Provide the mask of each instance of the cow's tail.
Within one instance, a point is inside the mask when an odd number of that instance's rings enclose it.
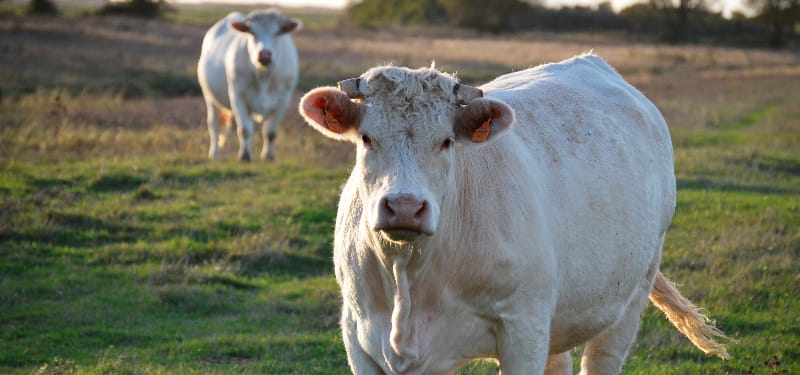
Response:
[[[681,295],[673,283],[669,280],[659,271],[655,279],[653,288],[648,297],[653,305],[666,314],[669,321],[697,347],[708,355],[715,355],[726,360],[731,358],[724,345],[714,340],[718,338],[734,341],[714,326],[713,321],[708,318],[701,310],[690,301]]]
[[[218,148],[224,148],[227,142],[227,137],[231,131],[233,119],[233,116],[232,112],[224,109],[222,109],[220,113],[219,120],[222,125],[223,129],[218,136]]]

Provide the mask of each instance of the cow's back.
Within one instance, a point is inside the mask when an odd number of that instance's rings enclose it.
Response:
[[[663,210],[659,216],[652,218],[660,230],[665,230],[671,220],[674,207],[674,187],[673,151],[668,129],[662,116],[653,103],[616,73],[605,61],[594,55],[584,55],[556,64],[549,64],[499,77],[482,87],[489,97],[498,99],[513,107],[517,118],[512,137],[519,137],[524,143],[525,157],[533,158],[542,175],[537,177],[549,181],[550,194],[556,197],[566,195],[563,189],[579,182],[593,183],[581,191],[590,192],[616,185],[623,191],[629,186],[639,189],[642,182],[650,180],[653,194],[665,198],[662,202],[650,202],[653,210]],[[506,146],[501,142],[495,148],[501,150]]]
[[[585,338],[559,335],[563,332],[598,332],[622,313],[631,294],[651,266],[659,263],[661,241],[674,213],[675,201],[675,184],[671,143],[667,126],[657,108],[637,90],[627,83],[598,56],[584,55],[556,64],[550,64],[502,76],[482,87],[488,97],[503,101],[515,110],[516,120],[513,131],[479,152],[460,155],[473,172],[461,173],[461,186],[476,186],[474,166],[482,163],[476,159],[498,160],[492,164],[493,187],[506,185],[505,202],[497,201],[509,212],[522,212],[509,220],[524,222],[503,224],[537,237],[531,243],[547,242],[551,249],[531,249],[530,255],[543,260],[521,258],[520,264],[534,267],[553,253],[558,283],[558,305],[553,327],[553,346],[570,346]],[[583,311],[580,318],[565,312]]]

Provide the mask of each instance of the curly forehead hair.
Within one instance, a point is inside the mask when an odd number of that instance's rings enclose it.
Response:
[[[436,70],[433,66],[429,68],[422,68],[415,70],[403,67],[384,66],[370,69],[360,77],[367,83],[363,89],[366,98],[379,97],[384,100],[393,99],[405,102],[415,103],[419,102],[428,103],[435,101],[455,102],[454,88],[458,83],[457,78],[453,75]]]

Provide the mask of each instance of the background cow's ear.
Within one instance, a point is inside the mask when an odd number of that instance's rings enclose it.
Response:
[[[459,140],[469,140],[476,143],[485,142],[496,137],[511,127],[515,120],[513,109],[498,101],[486,98],[479,98],[471,101],[466,105],[460,108],[456,114],[454,126],[454,130]]]
[[[236,30],[240,32],[244,32],[245,33],[250,32],[251,28],[248,22],[246,21],[232,21],[230,24],[231,27]]]
[[[279,34],[289,33],[300,30],[302,26],[302,24],[299,20],[287,17],[286,19],[281,22],[280,27]]]
[[[301,98],[299,106],[299,111],[309,124],[324,135],[331,138],[339,140],[349,139],[357,129],[361,120],[362,110],[361,104],[353,103],[346,94],[337,88],[329,87],[323,87],[312,90]]]

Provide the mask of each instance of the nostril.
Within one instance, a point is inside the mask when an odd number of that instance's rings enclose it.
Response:
[[[388,216],[392,217],[395,216],[395,212],[392,207],[392,205],[389,199],[384,198],[383,203],[383,208]]]
[[[420,209],[417,211],[414,217],[417,219],[421,219],[425,217],[427,215],[428,207],[429,206],[427,201],[423,201],[422,200]]]

